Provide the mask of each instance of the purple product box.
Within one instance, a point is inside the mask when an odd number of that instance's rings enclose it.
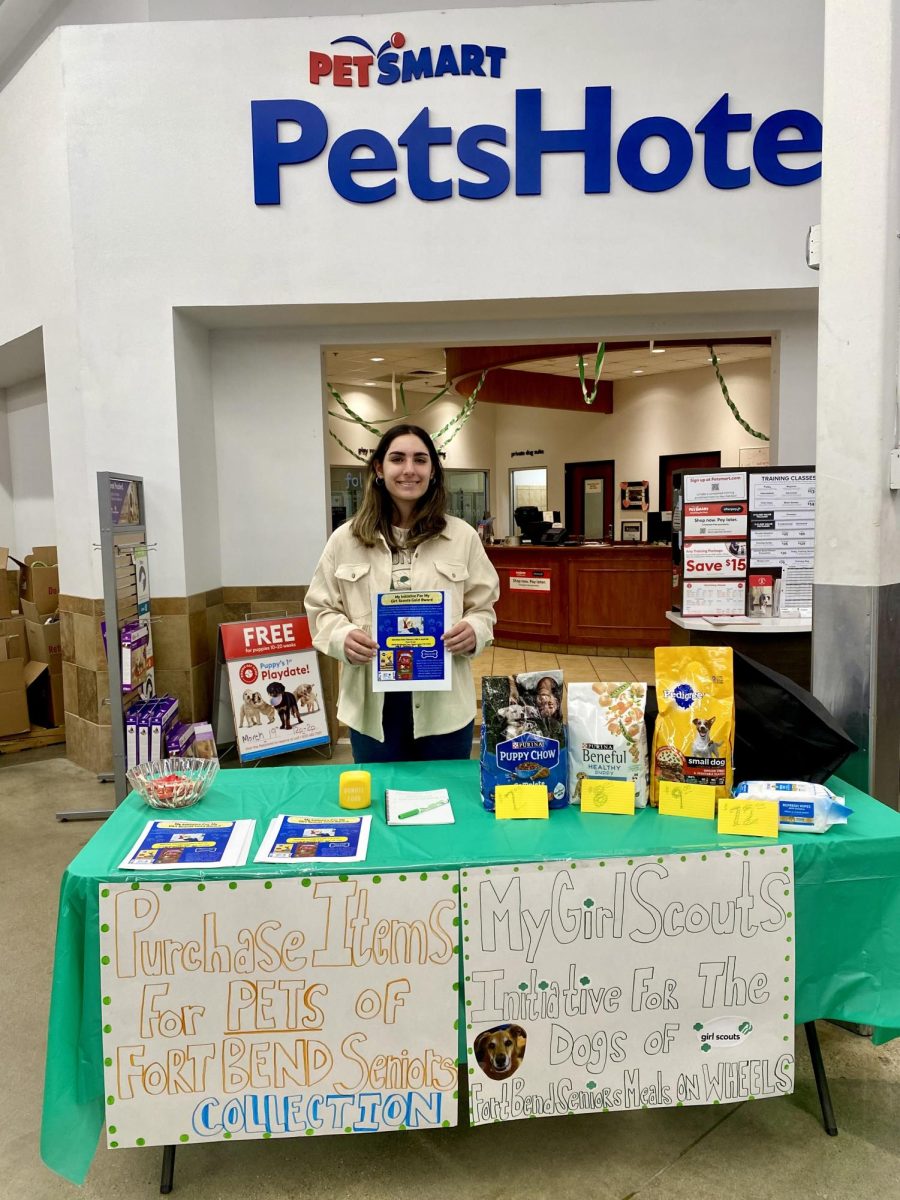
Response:
[[[183,757],[190,756],[194,738],[194,726],[177,720],[169,729],[166,734],[166,757]]]
[[[165,733],[168,726],[177,718],[178,710],[178,699],[169,695],[157,698],[151,721],[149,754],[151,761],[157,761],[163,758],[165,745]]]

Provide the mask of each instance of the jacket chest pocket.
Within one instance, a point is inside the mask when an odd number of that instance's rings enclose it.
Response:
[[[436,559],[435,564],[438,588],[446,592],[450,603],[451,623],[455,624],[462,618],[464,597],[469,575],[468,569],[464,563]]]
[[[371,625],[371,580],[370,563],[343,563],[335,566],[335,578],[337,579],[343,608],[346,615],[353,624],[368,630]]]

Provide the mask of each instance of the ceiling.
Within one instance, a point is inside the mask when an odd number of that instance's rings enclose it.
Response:
[[[399,344],[329,347],[324,350],[326,378],[332,385],[390,387],[393,373],[398,384],[402,381],[406,390],[433,393],[443,387],[445,381],[444,348],[434,345]],[[703,368],[709,365],[709,352],[706,343],[679,343],[669,339],[654,343],[655,352],[651,351],[649,340],[635,343],[632,347],[611,350],[605,355],[600,378],[612,382],[648,375]],[[734,342],[716,342],[715,347],[717,356],[724,367],[753,359],[768,359],[771,354],[771,345]],[[516,364],[515,370],[578,378],[578,359],[569,355],[561,358],[544,358],[532,362]],[[594,356],[585,355],[586,377],[593,378]]]

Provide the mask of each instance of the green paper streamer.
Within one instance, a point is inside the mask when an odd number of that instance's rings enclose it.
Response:
[[[730,397],[725,380],[719,368],[719,361],[713,346],[709,345],[711,361],[724,398],[728,406],[739,425],[752,436],[760,440],[770,441],[769,436],[752,428],[749,424],[741,415],[736,406]]]

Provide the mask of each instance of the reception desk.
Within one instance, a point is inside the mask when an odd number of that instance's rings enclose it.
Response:
[[[501,579],[495,640],[545,644],[553,648],[568,644],[601,649],[670,644],[671,626],[665,617],[671,603],[672,564],[670,547],[633,544],[588,547],[492,546],[486,550]]]

